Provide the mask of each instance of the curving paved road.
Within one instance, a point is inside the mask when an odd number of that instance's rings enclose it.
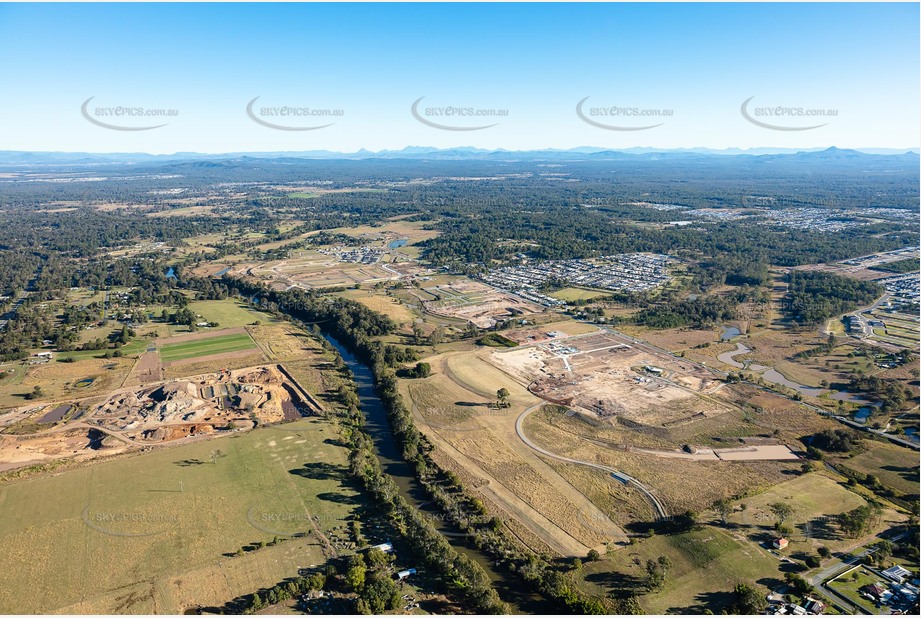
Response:
[[[544,401],[529,408],[521,413],[516,420],[515,429],[518,436],[528,447],[545,456],[557,460],[602,470],[611,474],[615,474],[624,479],[637,488],[647,497],[660,518],[666,518],[668,514],[663,504],[647,487],[636,479],[612,467],[579,460],[562,456],[546,450],[532,442],[525,434],[523,428],[523,422],[528,415],[544,406]]]

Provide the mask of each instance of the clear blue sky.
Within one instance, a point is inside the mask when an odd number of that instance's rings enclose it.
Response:
[[[466,4],[456,5],[308,4],[194,4],[0,5],[0,150],[200,152],[400,148],[410,145],[522,149],[577,146],[628,147],[916,147],[919,143],[919,6],[915,4]],[[754,95],[751,106],[781,106],[837,110],[824,127],[808,131],[773,131],[751,124],[740,115],[741,103]],[[95,96],[91,105],[178,109],[178,118],[116,120],[124,125],[170,124],[151,131],[112,131],[94,125],[81,116],[81,103]],[[260,106],[287,106],[342,110],[340,118],[265,119],[292,125],[336,124],[317,131],[278,131],[259,125],[246,115],[246,103],[258,96]],[[409,112],[413,101],[425,96],[419,107],[452,106],[508,110],[508,116],[487,120],[427,118],[459,127],[499,122],[494,128],[465,132],[437,130],[418,121]],[[586,106],[614,106],[672,110],[672,116],[655,120],[594,117],[600,121],[627,127],[666,122],[655,129],[631,132],[602,130],[581,121],[575,113],[576,104],[587,96]],[[789,127],[816,124],[813,118],[767,119]]]

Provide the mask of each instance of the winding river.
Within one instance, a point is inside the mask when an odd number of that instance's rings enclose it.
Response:
[[[337,349],[346,364],[353,373],[362,412],[365,418],[364,428],[373,441],[375,454],[384,472],[392,477],[399,489],[399,493],[409,504],[428,515],[431,522],[455,549],[480,565],[492,580],[494,588],[502,600],[509,604],[514,613],[542,614],[553,613],[547,601],[538,594],[525,590],[525,585],[513,574],[498,571],[493,567],[494,561],[474,546],[468,537],[444,519],[443,515],[432,505],[424,489],[415,477],[413,468],[402,459],[401,450],[391,428],[386,410],[376,390],[373,374],[370,368],[351,353],[349,349],[332,336],[324,333],[324,338]]]
[[[869,399],[844,391],[834,392],[824,388],[810,387],[791,380],[772,367],[751,363],[750,361],[738,362],[734,357],[750,353],[751,349],[741,343],[736,342],[736,350],[721,353],[716,357],[719,361],[734,368],[747,370],[760,373],[764,380],[771,383],[781,385],[794,390],[803,395],[818,397],[826,393],[833,392],[830,399],[846,401],[859,404],[870,404]]]

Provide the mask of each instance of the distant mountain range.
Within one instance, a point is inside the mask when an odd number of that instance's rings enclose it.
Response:
[[[856,161],[863,158],[892,157],[918,159],[919,148],[909,148],[904,150],[877,148],[847,149],[829,148],[799,149],[777,148],[727,149],[719,150],[704,148],[676,149],[632,148],[617,150],[591,147],[514,151],[501,149],[493,150],[465,147],[444,149],[411,146],[400,150],[369,151],[364,149],[351,153],[317,150],[312,151],[208,153],[182,152],[166,155],[157,155],[142,153],[103,153],[0,151],[0,166],[82,166],[200,161],[260,159],[304,159],[349,160],[384,159],[447,160],[563,161],[680,159],[707,157],[758,157],[801,158],[805,160]]]

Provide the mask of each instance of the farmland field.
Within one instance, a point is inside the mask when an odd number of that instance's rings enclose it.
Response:
[[[609,292],[570,287],[568,288],[564,288],[550,294],[553,297],[565,301],[591,300],[594,299],[609,295]]]
[[[300,567],[325,561],[316,530],[325,533],[342,523],[358,504],[358,493],[347,483],[347,450],[335,444],[336,430],[323,420],[304,421],[91,465],[50,476],[11,482],[0,487],[4,516],[0,524],[0,540],[6,548],[0,555],[0,613],[38,613],[55,611],[83,613],[181,613],[193,604],[217,604],[289,577]],[[239,548],[278,537],[287,538],[280,544],[233,556]],[[287,537],[314,529],[306,538]],[[53,494],[53,503],[42,499]]]
[[[701,614],[705,608],[716,609],[712,604],[725,604],[729,596],[721,593],[734,587],[736,583],[759,581],[767,574],[777,573],[777,581],[781,579],[776,559],[757,548],[744,546],[722,530],[709,527],[675,535],[658,535],[586,566],[577,573],[581,585],[593,594],[605,594],[607,583],[623,585],[630,581],[641,581],[645,575],[645,562],[649,559],[655,560],[662,555],[671,563],[663,590],[639,596],[639,603],[647,613],[656,614],[682,613]]]
[[[729,521],[748,528],[751,539],[769,538],[773,534],[773,527],[776,520],[769,505],[780,502],[788,504],[794,511],[786,521],[793,531],[788,537],[790,543],[784,554],[791,555],[797,552],[814,553],[818,546],[823,545],[834,551],[841,551],[857,543],[857,539],[849,539],[841,535],[834,523],[834,516],[867,504],[863,497],[848,490],[843,484],[823,474],[811,473],[780,484],[758,495],[741,500],[747,507],[743,510],[737,510],[729,517]],[[888,509],[883,514],[877,528],[886,527],[905,518]]]
[[[881,483],[903,493],[918,496],[918,456],[916,451],[886,443],[871,442],[869,450],[852,458],[841,460],[842,464],[859,472],[877,476]]]
[[[339,295],[359,302],[371,309],[380,313],[387,315],[399,324],[410,323],[418,317],[404,304],[392,297],[363,290],[347,290]]]
[[[222,328],[239,327],[250,324],[257,320],[266,321],[266,316],[247,308],[245,304],[239,301],[229,300],[221,300],[217,301],[198,301],[190,303],[188,308],[206,320],[219,323]]]
[[[255,348],[256,346],[251,337],[247,333],[237,334],[220,335],[181,343],[168,344],[160,350],[161,359],[165,362],[170,362],[210,355],[234,352]]]

